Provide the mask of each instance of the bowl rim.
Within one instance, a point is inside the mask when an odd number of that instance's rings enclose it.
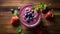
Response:
[[[21,11],[26,7],[31,6],[35,6],[31,4],[29,4],[21,8],[21,10],[19,12],[19,19],[22,24],[29,28],[31,28],[37,26],[41,21],[41,13],[39,16],[39,20],[37,21],[38,22],[32,25],[29,25],[25,23],[22,23],[21,19],[20,18]]]

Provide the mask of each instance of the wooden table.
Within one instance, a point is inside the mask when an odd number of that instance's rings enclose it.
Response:
[[[45,27],[41,28],[45,31],[42,33],[46,34],[50,33],[48,34],[60,34],[60,9],[56,9],[56,8],[60,8],[60,4],[59,6],[60,3],[60,0],[0,0],[0,34],[17,34],[16,29],[12,26],[10,22],[12,15],[11,11],[9,10],[12,8],[16,8],[20,6],[23,7],[25,5],[29,4],[40,5],[38,4],[42,2],[43,3],[48,3],[52,5],[48,7],[55,8],[55,10],[51,12],[55,15],[55,17],[53,21],[50,21],[46,20],[44,16],[46,15],[44,14],[42,14],[42,25]],[[29,34],[31,32],[32,32],[32,31],[28,29],[28,28],[23,25],[22,24],[22,29],[24,33],[25,31],[25,34]],[[46,29],[48,29],[47,33],[46,30]],[[32,34],[33,34],[34,33],[32,33]]]

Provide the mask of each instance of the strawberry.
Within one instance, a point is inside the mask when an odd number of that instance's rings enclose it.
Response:
[[[52,12],[49,11],[49,13],[48,11],[45,17],[47,19],[51,18],[52,16]]]
[[[15,17],[12,17],[11,20],[11,24],[16,27],[17,26],[19,25],[19,19]]]

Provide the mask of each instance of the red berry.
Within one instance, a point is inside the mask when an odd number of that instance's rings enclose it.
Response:
[[[12,17],[11,19],[11,23],[13,23],[18,20],[17,19],[16,17]]]
[[[20,23],[19,19],[15,17],[12,17],[11,22],[11,23],[14,27],[18,27]]]
[[[45,17],[47,19],[51,18],[52,16],[52,12],[49,11],[49,13],[48,11]]]

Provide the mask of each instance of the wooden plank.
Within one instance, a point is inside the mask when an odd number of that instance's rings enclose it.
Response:
[[[23,6],[0,6],[0,12],[5,11],[7,12],[8,10],[10,13],[11,9],[12,8],[13,8],[17,10],[18,7],[21,7],[21,10]],[[47,7],[51,10],[52,8],[54,11],[58,11],[56,10],[60,11],[60,10],[59,6],[58,8],[54,7]]]
[[[0,0],[0,34],[17,34],[16,29],[12,27],[12,25],[10,24],[10,20],[12,16],[12,13],[10,11],[11,8],[14,8],[17,9],[17,7],[21,6],[20,7],[23,7],[24,5],[26,5],[26,4],[35,4],[35,5],[39,5],[40,2],[43,2],[43,3],[49,3],[53,5],[49,6],[49,8],[54,8],[54,11],[51,12],[55,15],[55,19],[54,18],[55,22],[51,22],[45,19],[44,15],[45,16],[45,14],[43,14],[43,16],[42,16],[43,25],[44,27],[47,27],[49,33],[51,33],[51,34],[60,34],[60,5],[59,4],[60,4],[60,0],[54,0],[52,1],[52,0],[19,0],[17,1],[17,0]],[[25,34],[32,34],[32,31],[33,33],[35,32],[33,31],[34,29],[29,29],[23,25],[22,25],[22,30]],[[56,8],[59,8],[59,9],[56,9]],[[56,12],[55,9],[56,9]],[[58,11],[57,11],[58,10]],[[43,28],[44,29],[44,28]],[[45,33],[44,33],[45,34]]]
[[[3,1],[0,1],[1,5],[0,3],[0,6],[23,6],[27,4],[31,4],[40,5],[38,4],[42,2],[43,3],[47,3],[52,4],[51,7],[60,7],[59,3],[60,4],[60,2],[59,2],[60,0],[56,0],[58,1],[54,0],[52,1],[50,0],[7,0]]]
[[[10,18],[7,15],[3,16],[2,23],[0,23],[0,26],[4,25],[6,27],[6,29],[10,29],[11,28],[11,31],[13,29],[12,27],[8,28],[11,24],[9,23],[10,22]],[[48,26],[50,22],[48,23],[48,25],[46,25],[48,27],[49,30],[57,31],[60,30],[60,26],[59,27],[57,26],[58,25],[57,22],[56,22],[57,25],[53,26],[53,24],[51,23],[52,25],[51,26]],[[60,14],[59,11],[57,11],[55,12],[55,11],[53,12],[54,14],[59,15],[55,17],[56,21],[59,20],[60,17],[59,16],[60,16]],[[7,13],[7,14],[9,14],[9,12],[5,12],[5,14]],[[5,17],[8,17],[6,20],[4,20],[5,19]],[[2,15],[4,12],[1,12]],[[57,18],[59,18],[57,19]],[[7,20],[9,20],[7,21]],[[5,21],[3,22],[3,21]],[[60,22],[58,21],[58,22]],[[4,22],[6,22],[4,23]],[[59,14],[58,13],[59,13]],[[46,21],[46,20],[45,20]],[[46,23],[47,24],[47,23]],[[10,25],[9,25],[10,24]],[[8,26],[7,25],[8,25]]]

